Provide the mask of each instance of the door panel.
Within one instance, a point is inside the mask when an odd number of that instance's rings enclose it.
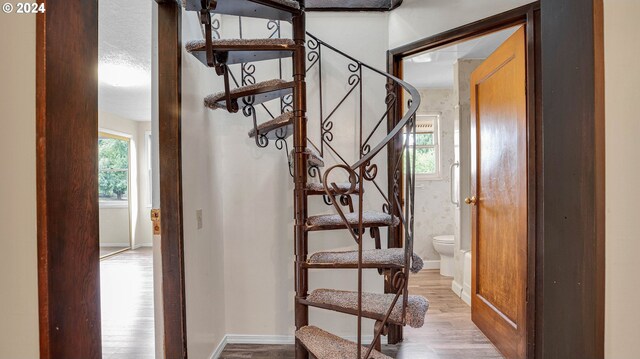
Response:
[[[472,73],[471,80],[472,132],[472,195],[476,197],[472,204],[472,294],[472,319],[507,358],[526,358],[526,346],[527,222],[527,148],[525,27],[521,27]]]

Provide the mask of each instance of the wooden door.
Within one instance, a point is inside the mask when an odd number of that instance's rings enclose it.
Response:
[[[473,72],[471,79],[471,99],[472,197],[466,200],[472,207],[472,320],[507,358],[526,358],[527,318],[526,304],[527,270],[527,142],[525,26],[518,30]]]

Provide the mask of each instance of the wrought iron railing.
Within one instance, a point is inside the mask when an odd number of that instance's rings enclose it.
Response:
[[[371,193],[364,188],[373,186],[382,199],[382,211],[393,217],[397,217],[403,230],[405,262],[402,270],[396,272],[390,280],[395,292],[393,301],[382,321],[377,325],[374,340],[369,347],[365,358],[369,357],[374,345],[379,339],[398,301],[402,298],[402,324],[406,324],[406,315],[408,304],[408,282],[413,251],[414,227],[415,155],[416,113],[420,104],[420,95],[416,89],[402,80],[372,67],[341,51],[308,32],[308,71],[317,66],[319,94],[319,118],[320,122],[319,147],[322,156],[329,150],[341,162],[327,169],[322,177],[326,196],[339,214],[358,246],[358,345],[362,345],[362,291],[363,281],[362,268],[363,238],[365,234],[364,220],[363,216],[365,199]],[[350,163],[333,145],[334,117],[338,110],[350,96],[355,96],[358,108],[358,159]],[[325,112],[326,101],[323,92],[323,49],[339,55],[347,61],[348,76],[346,93],[329,112]],[[365,73],[386,79],[384,103],[384,112],[378,116],[369,133],[365,131],[363,100],[366,96]],[[358,224],[355,228],[350,225],[343,208],[346,204],[343,198],[357,193],[358,203],[355,210],[352,204],[349,209],[358,213]],[[350,186],[347,190],[342,189],[330,180],[333,172],[339,170],[346,172]],[[377,181],[378,169],[386,167],[391,175],[392,183],[385,188]],[[408,96],[407,106],[401,118],[391,128],[389,118],[399,113],[400,99],[404,96]],[[398,143],[400,155],[394,163],[387,163],[386,150]],[[373,139],[381,133],[385,136],[377,142]],[[362,358],[359,351],[358,359]]]
[[[394,290],[394,298],[382,321],[378,321],[374,339],[364,357],[368,358],[383,332],[396,305],[402,299],[402,324],[406,324],[406,316],[408,304],[408,282],[413,252],[414,226],[415,156],[416,113],[420,104],[420,95],[416,89],[402,80],[366,64],[307,32],[307,74],[315,70],[318,92],[318,99],[307,98],[307,102],[318,101],[318,114],[307,114],[311,121],[318,121],[317,139],[307,138],[309,145],[315,148],[325,160],[332,158],[336,163],[323,172],[319,167],[309,167],[308,172],[311,177],[317,177],[324,185],[326,204],[334,206],[358,246],[358,345],[362,345],[363,241],[366,232],[364,222],[364,207],[373,194],[379,195],[382,211],[398,221],[403,233],[405,262],[403,268],[393,272],[393,276],[387,279]],[[345,107],[349,98],[354,98],[358,112],[356,121],[357,153],[354,157],[346,155],[334,142],[338,112]],[[324,95],[325,85],[323,55],[327,51],[347,62],[345,94],[327,109],[328,102]],[[244,115],[253,119],[256,146],[267,147],[270,142],[266,134],[258,131],[258,119],[261,115],[273,120],[276,116],[266,105],[255,106],[252,97],[244,100],[241,108]],[[382,112],[378,114],[364,114],[364,104],[369,95],[366,91],[373,87],[368,84],[385,86],[380,100]],[[237,87],[256,83],[254,64],[240,64],[240,76],[236,77],[229,67],[224,69]],[[275,129],[275,147],[289,154],[286,128]],[[270,38],[281,38],[281,22],[276,20],[271,20],[266,23]],[[215,18],[210,21],[210,29],[203,31],[203,35],[220,39],[220,21]],[[331,179],[340,171],[344,171],[350,185],[347,189],[339,187]],[[279,109],[280,114],[293,110],[291,95],[281,98]],[[382,184],[378,177],[379,168],[388,170],[390,183]],[[376,249],[381,247],[379,228],[371,228],[370,234],[375,240]],[[347,219],[346,213],[357,213],[359,222],[354,228]],[[402,154],[392,163],[387,161],[387,149]],[[238,16],[238,29],[241,38],[243,34],[243,20]],[[284,77],[282,59],[278,59],[280,80]],[[352,195],[357,195],[357,204],[353,204]],[[378,80],[364,80],[369,76],[374,76]],[[376,122],[364,121],[371,116]],[[402,104],[403,98],[407,98],[407,105]],[[363,355],[358,351],[358,359]]]

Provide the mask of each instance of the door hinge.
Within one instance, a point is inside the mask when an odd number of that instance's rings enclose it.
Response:
[[[151,219],[153,226],[153,235],[160,235],[161,233],[161,210],[159,209],[152,209],[151,212]]]

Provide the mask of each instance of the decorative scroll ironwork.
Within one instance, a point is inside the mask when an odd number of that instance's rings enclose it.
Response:
[[[281,24],[280,20],[269,20],[267,23],[267,29],[272,31],[272,32],[269,36],[270,39],[275,38],[281,38]]]
[[[291,94],[284,96],[281,99],[281,113],[283,113],[293,111],[293,96],[294,95]]]
[[[209,29],[211,33],[211,39],[221,39],[221,35],[220,30],[221,26],[220,15],[218,14],[210,14],[211,22],[210,20]],[[201,30],[203,38],[206,38],[207,29],[204,27],[208,25],[206,25],[201,23]],[[195,13],[198,17],[200,23],[200,14]]]
[[[221,36],[220,32],[221,24],[220,19],[218,16],[214,16],[212,19],[211,27],[212,31],[212,37],[215,39],[221,39]]]
[[[416,89],[399,79],[361,62],[308,33],[307,46],[307,59],[309,64],[306,70],[317,69],[319,92],[319,115],[316,119],[319,125],[319,147],[314,145],[324,159],[334,158],[338,164],[331,166],[323,173],[319,167],[310,165],[307,169],[308,177],[317,177],[323,185],[325,203],[334,207],[348,231],[358,245],[358,303],[362,302],[363,265],[362,261],[363,239],[366,234],[364,218],[364,203],[375,201],[369,192],[382,198],[382,211],[398,220],[403,229],[405,262],[403,268],[394,272],[389,280],[393,290],[394,298],[383,319],[377,322],[373,344],[377,341],[389,322],[389,318],[398,301],[402,303],[402,323],[406,323],[406,313],[408,305],[408,282],[413,251],[415,198],[415,141],[409,141],[407,136],[416,136],[416,113],[420,103],[420,97]],[[346,61],[346,93],[325,113],[323,93],[323,53],[329,51],[336,54]],[[258,111],[260,107],[270,116],[275,117],[263,103],[256,107],[254,96],[243,98],[242,113],[252,119],[255,132],[255,142],[258,147],[267,147],[272,139],[277,149],[283,151],[287,155],[290,175],[294,176],[293,161],[287,139],[289,133],[286,127],[279,128],[270,133],[261,133],[258,129]],[[337,151],[338,141],[334,141],[340,122],[336,114],[346,103],[349,98],[355,101],[358,113],[356,120],[357,144],[353,149],[355,160]],[[364,85],[365,75],[377,76],[385,80],[384,113],[366,118],[372,118],[371,123],[364,123],[364,109],[365,91],[372,87],[367,76],[367,86]],[[256,65],[244,62],[240,67],[240,75],[237,79],[225,64],[227,76],[225,84],[226,88],[231,78],[237,87],[256,84]],[[391,117],[399,113],[399,91],[406,91],[410,99],[402,117],[390,127]],[[281,22],[276,20],[267,21],[268,38],[281,38]],[[280,113],[294,110],[294,96],[281,97]],[[207,31],[212,38],[220,38],[220,20],[212,19]],[[395,163],[387,164],[384,154],[388,148],[399,149],[401,154]],[[385,169],[392,175],[388,187],[384,188],[378,184],[378,173]],[[349,186],[339,186],[330,179],[341,173],[346,176]],[[362,345],[361,331],[363,314],[361,304],[358,310],[358,345]],[[376,248],[381,248],[379,228],[374,227],[369,230],[371,236],[376,242]],[[238,23],[240,38],[244,35],[241,16]],[[371,344],[363,358],[368,358],[374,348]],[[357,217],[357,223],[347,220],[347,214]],[[279,59],[280,78],[282,78],[282,60]],[[358,351],[357,359],[362,359],[362,353]],[[371,129],[365,132],[365,125]]]
[[[309,72],[310,69],[314,67],[315,64],[319,62],[321,57],[321,53],[320,44],[312,38],[309,38],[306,43],[307,45],[307,61],[310,62],[305,72]]]
[[[395,296],[382,321],[377,322],[375,337],[364,358],[368,358],[389,320],[390,315],[398,300],[402,302],[403,318],[401,323],[405,324],[408,301],[408,281],[413,251],[414,225],[415,168],[415,141],[408,141],[407,136],[416,135],[415,116],[420,103],[420,96],[416,89],[401,80],[362,63],[310,34],[307,43],[308,49],[307,58],[311,64],[307,70],[318,68],[318,84],[322,87],[322,50],[327,49],[347,59],[347,92],[329,112],[327,116],[323,116],[323,91],[319,91],[320,115],[320,143],[323,154],[326,148],[342,162],[325,171],[322,182],[325,190],[324,199],[326,204],[333,206],[354,239],[358,244],[358,294],[360,303],[362,294],[362,240],[364,235],[363,206],[365,194],[364,187],[369,186],[371,191],[381,196],[383,212],[396,218],[402,227],[405,236],[404,247],[405,261],[403,269],[395,272],[390,281]],[[358,124],[358,158],[353,165],[339,154],[333,143],[337,120],[333,116],[357,90]],[[363,107],[365,93],[364,76],[365,71],[386,78],[385,84],[384,111],[372,125],[372,130],[365,131]],[[398,112],[398,95],[400,91],[407,91],[410,98],[406,111],[393,128],[389,127],[390,118]],[[351,186],[347,189],[342,189],[329,181],[329,177],[342,170],[347,173]],[[357,206],[351,201],[349,211],[358,215],[357,224],[350,224],[341,205],[345,207],[344,196],[351,198],[351,194],[358,197]],[[379,155],[392,144],[394,148],[401,148],[401,155],[396,162],[387,167],[386,157]],[[385,189],[376,182],[380,168],[385,168],[392,174],[389,186]],[[361,331],[362,309],[358,308],[358,345],[362,345]],[[378,228],[371,229],[371,235],[376,241],[376,248],[381,247]],[[385,137],[377,143],[373,142],[377,132]],[[358,359],[363,357],[359,352]]]

